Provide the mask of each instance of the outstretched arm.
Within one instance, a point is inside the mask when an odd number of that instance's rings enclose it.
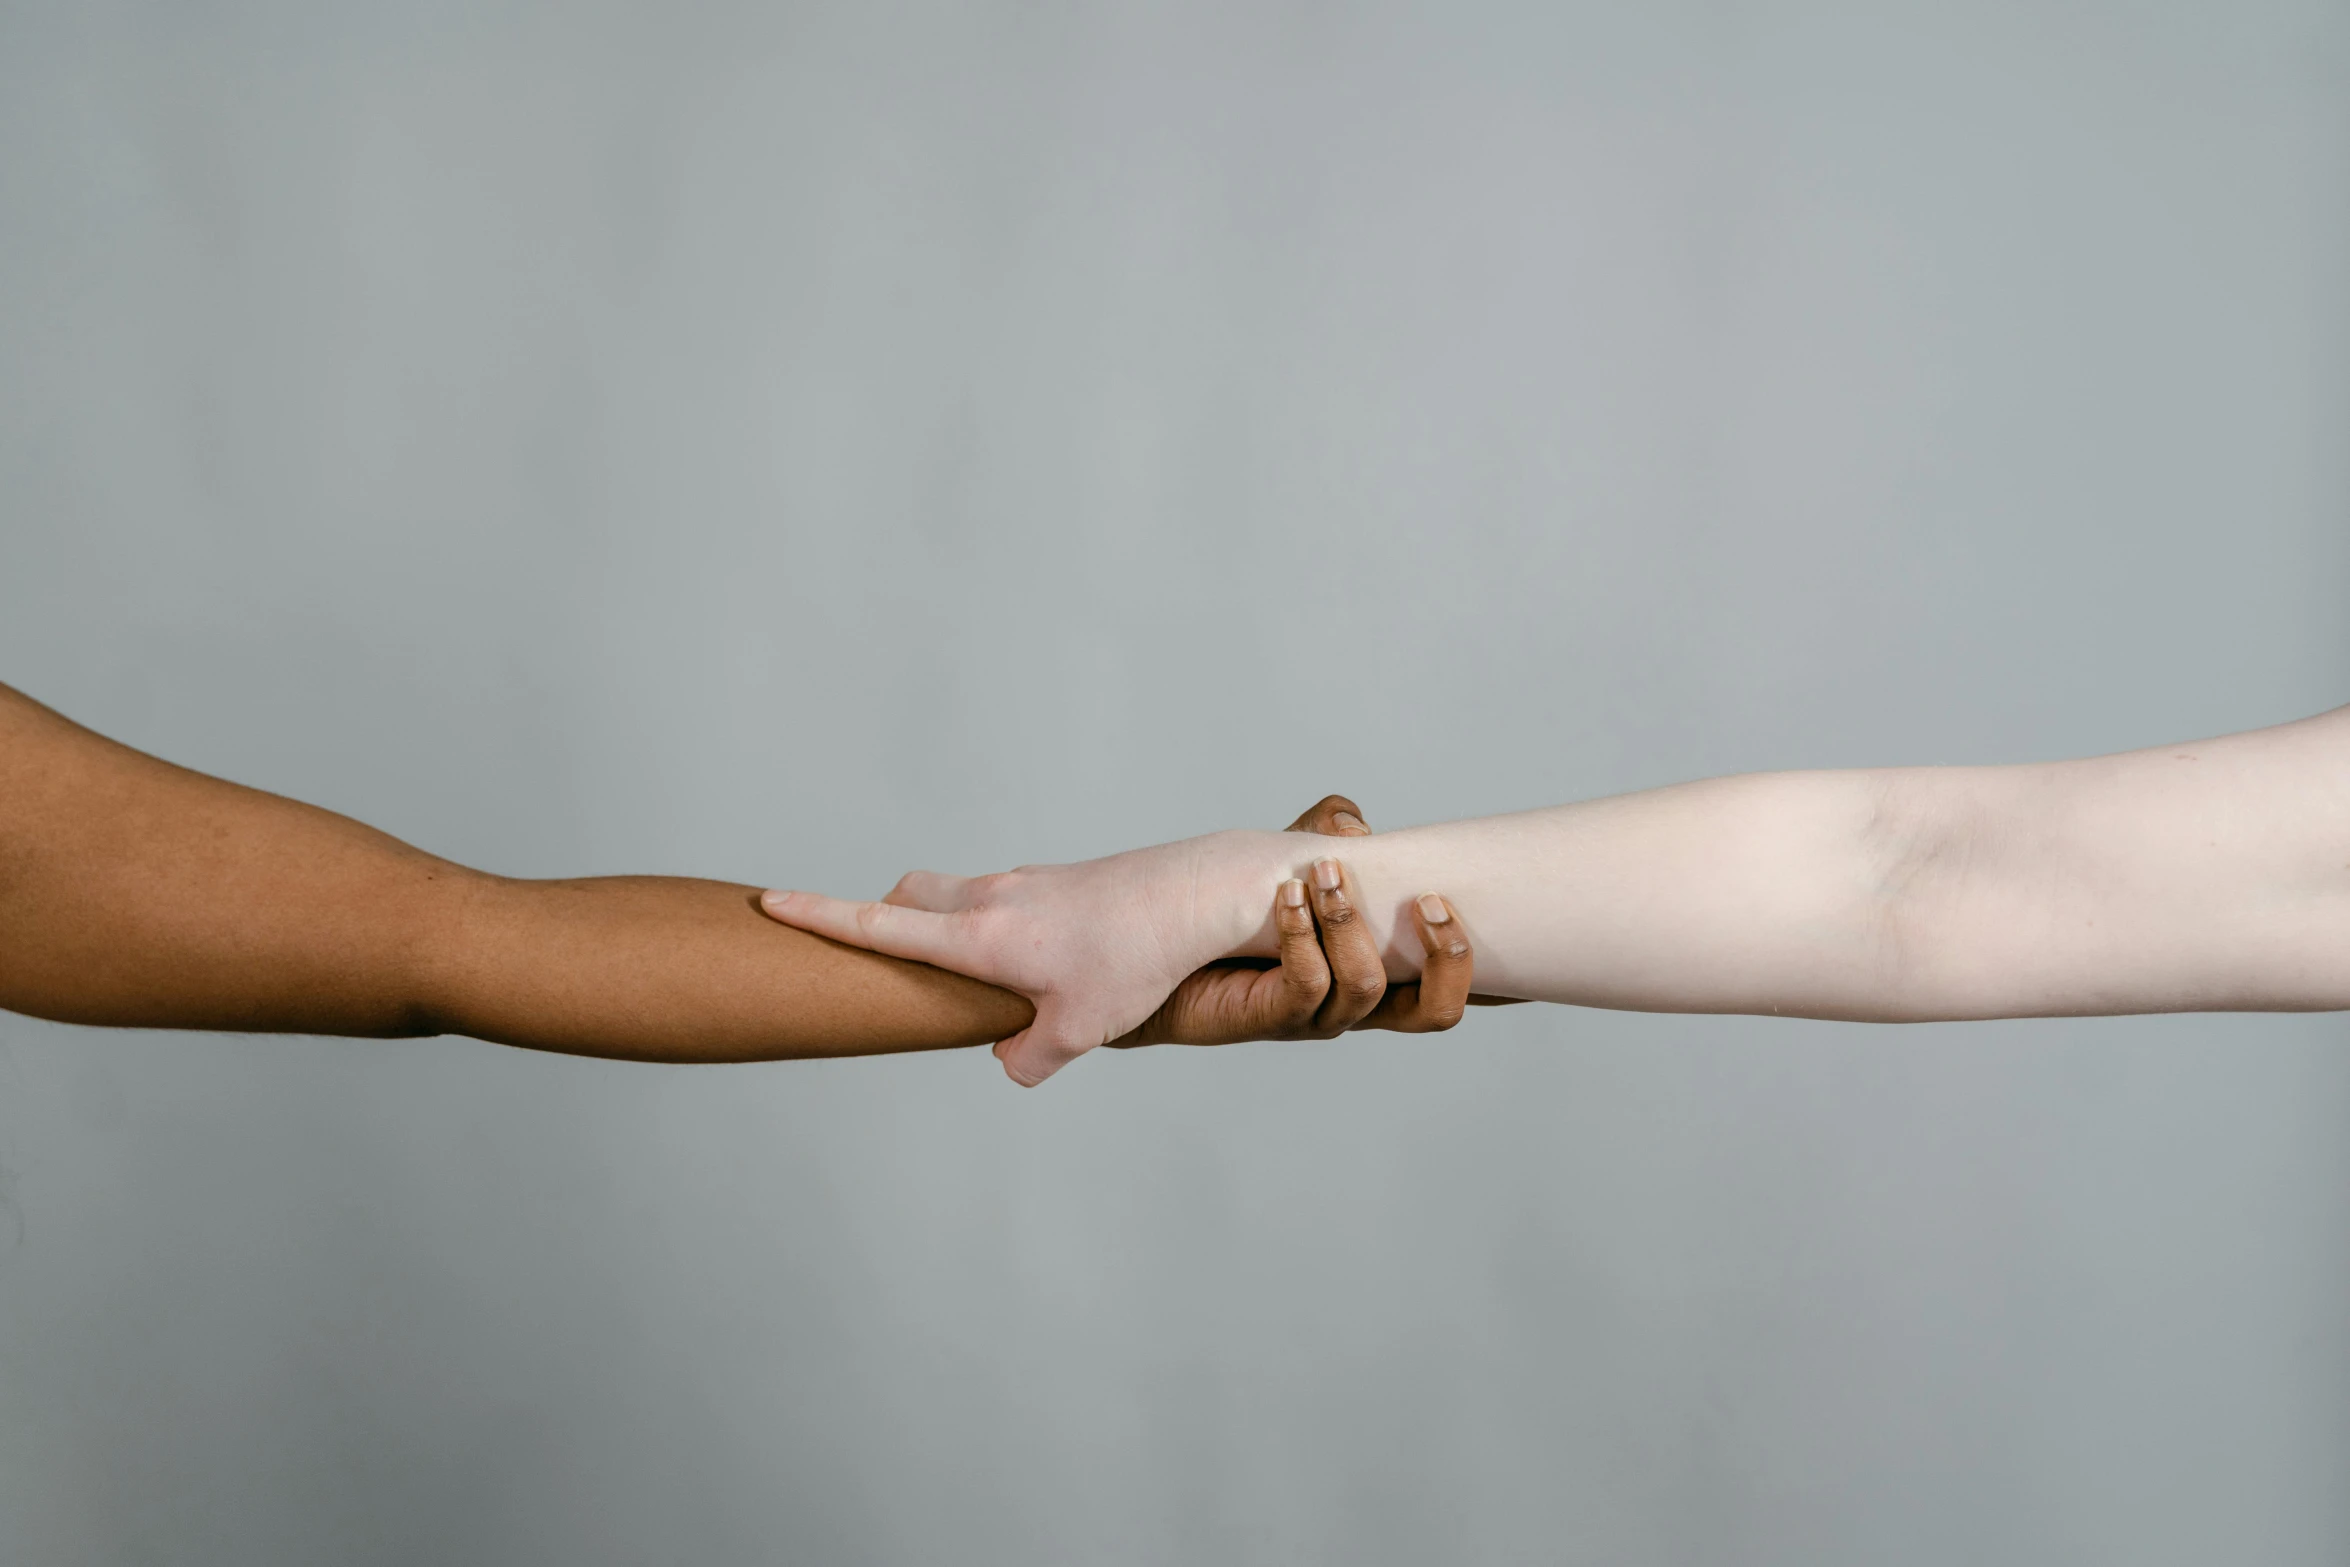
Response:
[[[1879,1021],[2211,1009],[2350,1008],[2350,708],[2274,729],[2110,757],[2043,765],[1747,775],[1496,818],[1400,831],[1349,845],[1348,860],[1391,975],[1409,976],[1429,946],[1416,895],[1439,884],[1477,944],[1478,988],[1501,995],[1639,1010],[1749,1012]],[[1039,1020],[1020,1041],[1014,1075],[1036,1081],[1154,999],[1148,990],[1194,952],[1264,950],[1261,888],[1304,869],[1298,848],[1267,834],[1225,833],[1073,867],[1038,867],[966,883],[908,878],[924,910],[883,911],[795,894],[769,898],[771,912],[802,926],[993,979],[1038,1000]]]
[[[382,1036],[458,1033],[550,1051],[662,1061],[726,1061],[872,1053],[986,1043],[1020,1030],[1031,1016],[1024,999],[955,974],[838,945],[761,918],[753,887],[656,876],[522,882],[471,871],[324,810],[185,770],[120,746],[0,686],[0,1008],[89,1024]]]
[[[76,1023],[378,1036],[454,1033],[565,1053],[672,1062],[714,1062],[867,1054],[987,1043],[1021,1032],[1034,1014],[1022,997],[943,970],[839,944],[762,919],[753,887],[664,876],[524,882],[470,871],[330,812],[185,770],[118,745],[0,685],[0,1008]],[[1380,954],[1339,896],[1283,901],[1268,887],[1266,960],[1189,976],[1129,1043],[1223,1043],[1256,1038],[1327,1037],[1348,1027],[1446,1027],[1469,986],[1468,954],[1423,985],[1387,986]],[[1294,834],[1366,834],[1350,802],[1330,796],[1293,824]]]
[[[1438,871],[1478,937],[1480,987],[1529,998],[1644,1010],[1758,1012],[1883,1021],[2193,1010],[2350,1008],[2350,707],[2273,729],[2125,754],[2048,764],[1769,774],[1706,781],[1515,816],[1390,833],[1350,855],[1375,918]],[[1390,941],[1391,965],[1409,960],[1410,944]]]

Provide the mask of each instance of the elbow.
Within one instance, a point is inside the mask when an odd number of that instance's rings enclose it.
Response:
[[[1870,989],[1877,995],[1879,1014],[1889,1020],[1916,1020],[1987,1015],[1983,965],[1969,935],[1988,890],[1990,849],[1999,834],[1994,811],[1955,769],[1909,769],[1880,776],[1861,844],[1862,923],[1865,929]]]

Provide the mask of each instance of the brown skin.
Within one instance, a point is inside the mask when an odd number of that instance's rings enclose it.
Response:
[[[0,1008],[80,1024],[396,1037],[454,1033],[536,1049],[657,1062],[725,1062],[866,1054],[984,1044],[1019,1032],[1033,1017],[1027,1000],[958,975],[836,944],[765,919],[752,886],[684,878],[628,877],[529,882],[487,875],[425,853],[344,816],[180,768],[117,744],[0,685]],[[1313,966],[1248,997],[1228,996],[1220,973],[1205,970],[1169,1000],[1163,1039],[1206,1043],[1281,1033],[1296,995],[1337,985],[1359,994],[1380,964],[1350,941],[1329,956],[1309,937],[1293,954]]]
[[[1276,923],[1281,945],[1278,963],[1244,958],[1215,964],[1192,975],[1149,1020],[1111,1045],[1115,1049],[1166,1043],[1221,1044],[1263,1039],[1331,1039],[1348,1030],[1365,1029],[1414,1033],[1447,1031],[1459,1021],[1465,1005],[1503,1005],[1510,1000],[1469,994],[1474,956],[1456,915],[1433,925],[1416,906],[1412,915],[1426,958],[1419,981],[1390,984],[1373,934],[1357,912],[1361,894],[1341,862],[1335,888],[1306,882],[1304,902],[1291,907],[1276,898]],[[1345,796],[1329,795],[1284,830],[1342,837],[1370,836],[1360,808]]]

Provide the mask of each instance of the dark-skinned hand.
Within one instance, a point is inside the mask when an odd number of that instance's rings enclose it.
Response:
[[[1145,1023],[1110,1044],[1117,1049],[1164,1043],[1216,1045],[1256,1040],[1329,1039],[1354,1028],[1416,1033],[1444,1031],[1458,1022],[1466,1005],[1489,1002],[1470,993],[1474,954],[1448,902],[1433,893],[1415,901],[1411,915],[1426,955],[1420,980],[1391,985],[1367,924],[1358,916],[1358,892],[1342,861],[1325,857],[1308,876],[1276,891],[1274,911],[1279,940],[1279,960],[1235,959],[1208,966],[1190,975]],[[1285,830],[1341,838],[1370,835],[1359,807],[1344,796],[1330,795],[1317,802]]]

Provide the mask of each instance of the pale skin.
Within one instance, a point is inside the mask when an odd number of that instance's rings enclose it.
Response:
[[[449,862],[330,811],[183,769],[116,743],[0,685],[0,1009],[81,1024],[394,1037],[454,1033],[549,1051],[657,1062],[732,1062],[871,1054],[989,1043],[1027,1028],[1034,1011],[1025,998],[969,978],[830,941],[761,918],[753,886],[642,875],[542,881],[499,877]],[[1276,882],[1263,889],[1261,960],[1206,967],[1139,1010],[1120,1043],[1220,1044],[1260,1038],[1329,1038],[1350,1028],[1443,1029],[1457,1019],[1470,990],[1471,955],[1450,947],[1417,983],[1389,985],[1380,948],[1341,893]],[[1285,833],[1312,860],[1370,837],[1352,801],[1329,796]]]
[[[1881,1022],[2208,1010],[2350,1009],[2350,707],[2269,729],[2115,755],[2045,764],[1779,773],[1722,778],[1510,815],[1385,833],[1348,850],[1359,905],[1393,978],[1409,979],[1430,949],[1475,934],[1478,988],[1500,996],[1633,1010],[1770,1014]],[[1066,866],[1038,866],[971,880],[915,872],[881,905],[778,890],[762,901],[776,919],[839,939],[990,980],[1034,1001],[1035,1023],[996,1049],[1011,1077],[1031,1086],[1148,1013],[1182,977],[1211,957],[1271,951],[1265,890],[1313,870],[1297,840],[1242,830]]]

